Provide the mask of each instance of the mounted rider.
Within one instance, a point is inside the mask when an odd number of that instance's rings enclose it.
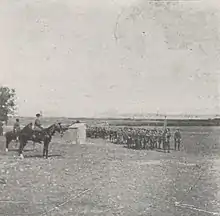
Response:
[[[35,140],[37,138],[38,139],[41,135],[43,131],[44,128],[43,127],[41,123],[41,114],[37,113],[36,116],[36,118],[34,124],[34,134]]]
[[[16,119],[16,121],[13,126],[13,131],[16,136],[16,141],[18,141],[18,135],[20,131],[21,130],[20,125],[19,119]]]
[[[20,132],[21,128],[20,129],[20,124],[19,119],[16,119],[16,121],[13,126],[13,132],[16,133]]]
[[[34,129],[35,131],[39,131],[39,132],[43,130],[43,129],[40,118],[42,116],[38,113],[37,112],[36,117],[34,124]]]

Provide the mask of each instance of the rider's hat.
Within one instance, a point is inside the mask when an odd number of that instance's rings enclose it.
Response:
[[[36,115],[36,117],[40,117],[41,116],[38,112]]]

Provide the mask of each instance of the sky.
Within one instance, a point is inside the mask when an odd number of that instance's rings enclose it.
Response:
[[[33,0],[0,0],[0,25],[1,29],[0,46],[0,85],[6,85],[17,90],[18,114],[24,116],[34,116],[38,112],[42,111],[44,116],[91,117],[108,116],[112,117],[126,113],[153,113],[157,112],[168,114],[220,114],[220,105],[219,101],[220,37],[219,20],[220,4],[219,0],[156,1],[138,0]]]

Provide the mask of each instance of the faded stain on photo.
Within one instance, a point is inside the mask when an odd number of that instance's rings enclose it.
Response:
[[[89,117],[109,115],[113,117],[127,113],[137,113],[141,114],[152,113],[159,107],[161,113],[174,114],[216,114],[219,110],[219,92],[218,88],[219,66],[219,2],[214,0],[162,1],[109,0],[51,1],[4,1],[0,2],[1,47],[0,54],[1,58],[0,73],[1,85],[6,84],[17,89],[18,94],[19,114],[32,117],[38,110],[43,110],[45,115],[54,116],[85,116]]]

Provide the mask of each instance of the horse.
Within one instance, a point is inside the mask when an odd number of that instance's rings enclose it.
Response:
[[[62,127],[60,123],[57,123],[53,124],[47,128],[43,129],[42,131],[28,130],[22,131],[19,135],[19,144],[20,142],[19,149],[19,155],[22,159],[24,158],[23,154],[23,150],[26,145],[28,141],[32,141],[36,143],[42,143],[42,141],[44,145],[43,152],[43,157],[48,158],[48,153],[49,143],[51,142],[52,138],[52,136],[56,133],[54,132],[59,132],[61,135],[63,132]]]
[[[27,129],[31,129],[32,127],[32,123],[30,123],[27,125],[21,130],[17,132],[13,131],[9,131],[5,133],[6,143],[6,152],[8,152],[8,149],[9,145],[13,140],[16,141],[16,147],[19,140],[16,138],[19,138],[19,135],[21,131],[26,131]]]

